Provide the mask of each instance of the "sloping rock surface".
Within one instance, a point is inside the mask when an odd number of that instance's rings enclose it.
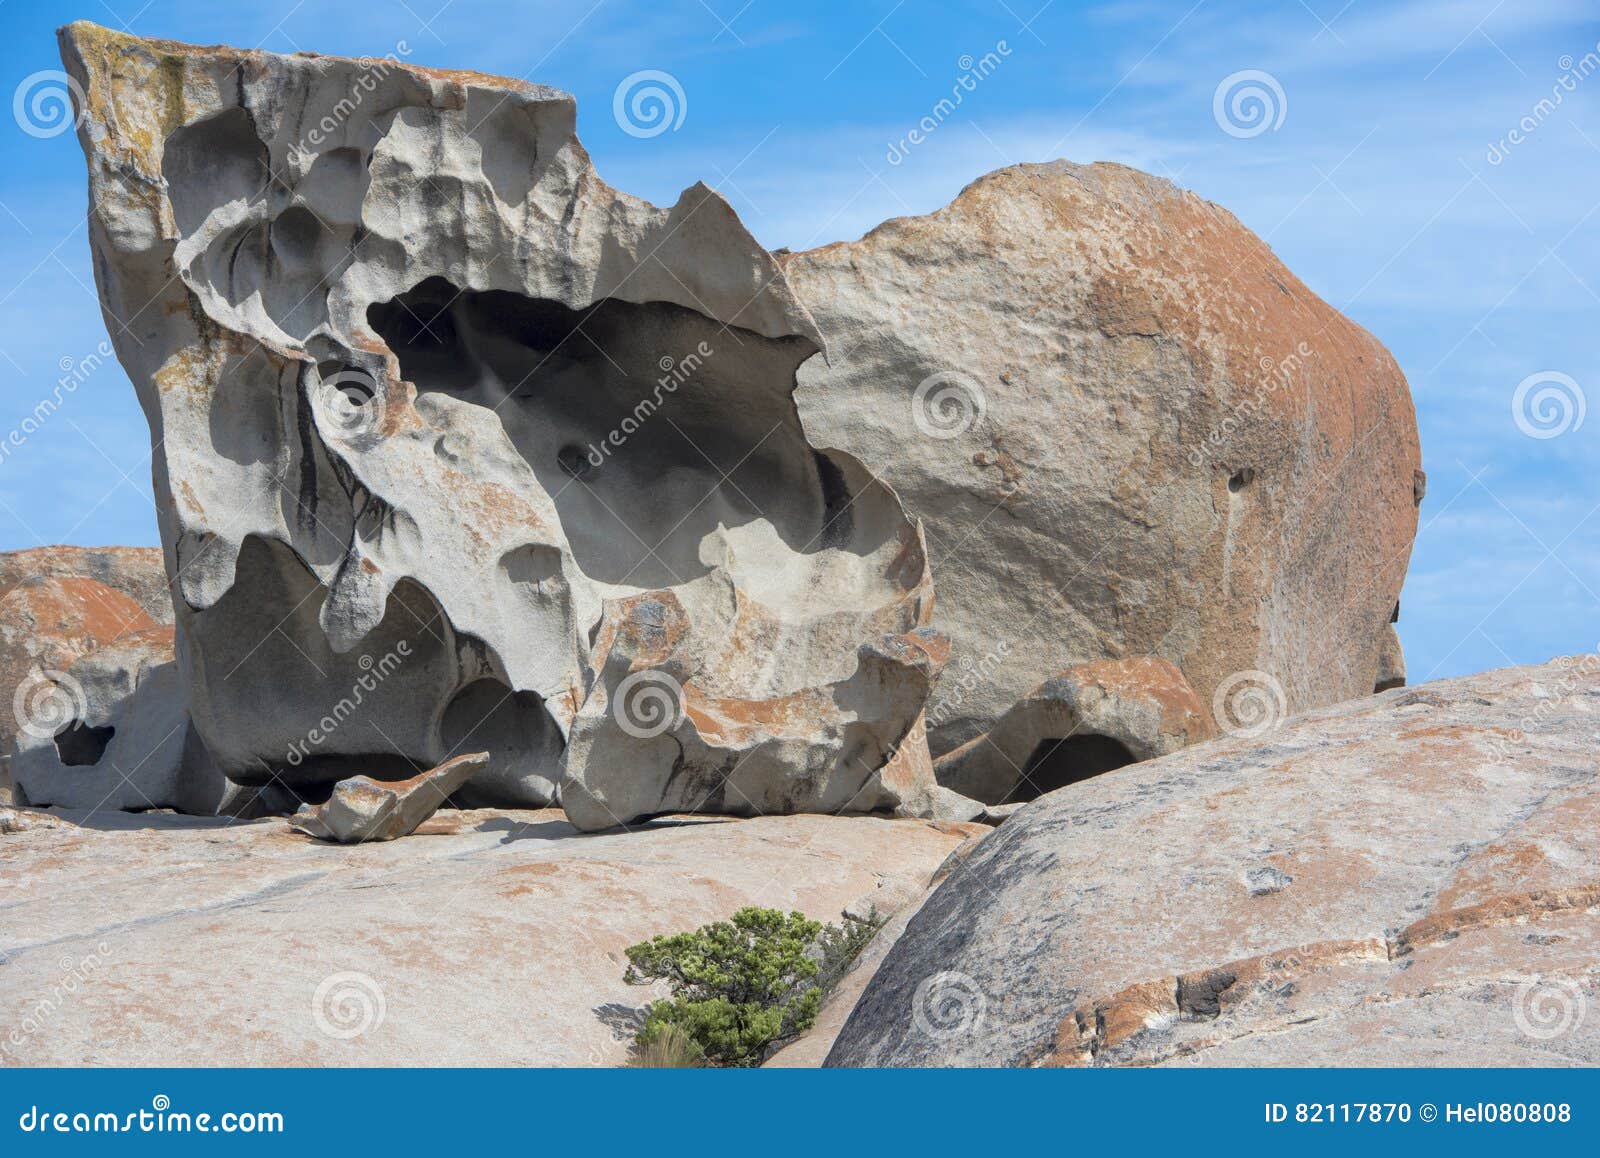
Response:
[[[640,1008],[659,993],[624,984],[625,947],[657,934],[688,930],[754,903],[832,920],[857,901],[912,895],[976,826],[865,817],[790,816],[741,821],[682,816],[616,834],[580,835],[558,811],[439,813],[405,841],[333,847],[291,832],[280,818],[246,824],[173,815],[65,814],[85,827],[9,826],[0,812],[0,1065],[623,1065]]]
[[[1317,297],[1230,213],[1161,179],[1119,165],[1058,162],[1005,168],[974,181],[948,206],[924,217],[893,219],[859,239],[784,257],[785,274],[826,338],[829,356],[801,366],[798,402],[809,435],[860,458],[924,521],[939,595],[935,625],[953,639],[952,665],[926,712],[934,757],[979,734],[1028,691],[1072,664],[1156,656],[1175,663],[1204,703],[1236,672],[1265,672],[1293,713],[1369,693],[1395,669],[1389,630],[1407,565],[1422,489],[1415,413],[1404,376],[1380,342]]]
[[[952,868],[889,952],[828,1055],[829,1065],[1595,1065],[1600,1061],[1600,659],[1593,655],[1402,689],[1299,717],[1258,738],[1228,737],[1061,789],[1024,807]]]

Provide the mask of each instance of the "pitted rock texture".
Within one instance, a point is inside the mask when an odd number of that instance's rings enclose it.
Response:
[[[1040,685],[1001,716],[990,730],[940,758],[935,767],[938,784],[990,805],[1016,804],[1123,765],[1166,755],[1217,734],[1209,708],[1199,700],[1178,669],[1166,660],[1142,658],[1122,661],[1098,661],[1075,666]]]
[[[927,626],[932,597],[921,534],[894,496],[849,456],[808,441],[793,400],[796,368],[823,345],[778,267],[713,190],[698,184],[665,210],[613,190],[597,177],[574,133],[574,100],[554,89],[467,72],[146,41],[79,22],[61,31],[65,67],[86,94],[79,137],[88,158],[95,271],[116,347],[153,425],[160,530],[174,578],[178,658],[194,726],[224,772],[236,782],[325,785],[354,773],[401,780],[463,751],[488,749],[491,767],[466,789],[476,804],[545,805],[560,789],[632,804],[572,812],[587,827],[697,805],[687,785],[725,776],[727,747],[688,712],[686,746],[639,738],[591,701],[630,675],[665,677],[707,702],[739,701],[775,713],[796,702],[826,724],[826,739],[767,745],[761,784],[740,786],[766,810],[897,805],[873,778],[916,717],[929,675],[925,652],[890,642]],[[678,608],[671,647],[615,648],[614,626],[648,603]],[[650,789],[618,794],[586,753],[629,761]],[[584,707],[582,744],[566,745]],[[667,651],[671,672],[645,667]]]
[[[1600,1064],[1600,795],[1600,662],[1593,655],[1402,689],[1299,717],[1256,739],[1228,737],[1061,789],[1027,805],[972,849],[922,905],[870,983],[828,1056],[829,1065],[1551,1065]]]
[[[0,810],[3,904],[0,941],[0,1065],[614,1066],[626,1064],[642,1006],[664,993],[624,983],[625,948],[653,936],[690,930],[753,903],[831,921],[862,899],[914,894],[972,826],[871,817],[791,816],[743,820],[682,816],[625,832],[580,835],[557,810],[440,812],[403,841],[334,847],[293,833],[280,818],[251,824],[186,816],[68,813],[81,827],[18,810],[17,826]]]
[[[488,764],[487,753],[464,754],[406,781],[383,783],[361,775],[340,781],[327,802],[317,805],[304,805],[287,821],[292,828],[316,838],[339,843],[352,844],[387,841],[410,835]]]
[[[831,685],[763,700],[717,695],[695,676],[716,669],[694,663],[690,625],[675,601],[651,598],[615,608],[630,617],[613,633],[609,618],[597,654],[602,675],[573,724],[567,762],[586,771],[563,782],[561,800],[569,819],[583,829],[605,828],[638,817],[697,811],[752,816],[791,811],[797,794],[811,811],[932,813],[932,767],[901,757],[896,747],[916,718],[949,649],[943,637],[927,628],[861,645],[855,670]],[[666,684],[647,677],[667,676]]]
[[[800,411],[813,440],[851,452],[894,489],[925,526],[940,598],[934,624],[953,639],[946,684],[968,669],[981,675],[958,692],[936,691],[927,713],[936,758],[983,732],[1014,702],[1063,668],[1098,659],[1161,657],[1175,663],[1204,703],[1233,672],[1263,671],[1281,683],[1291,712],[1371,693],[1393,661],[1382,657],[1415,532],[1421,473],[1415,413],[1403,374],[1377,340],[1319,299],[1229,213],[1158,178],[1116,165],[1056,162],[1003,169],[971,183],[951,205],[925,217],[893,219],[857,240],[784,257],[785,274],[824,334],[830,355],[801,367]]]

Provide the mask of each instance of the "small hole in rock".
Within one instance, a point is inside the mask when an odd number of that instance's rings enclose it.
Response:
[[[114,726],[91,727],[76,720],[53,737],[61,762],[68,766],[90,766],[98,763],[103,756],[115,732]]]
[[[383,305],[374,305],[369,311],[372,323],[398,355],[447,353],[458,345],[459,335],[450,309],[455,295],[445,298],[436,294],[406,303],[399,300]]]
[[[1083,734],[1060,739],[1047,738],[1037,744],[1025,764],[1022,778],[1003,803],[1027,801],[1049,792],[1135,762],[1136,758],[1126,746],[1113,738],[1097,734]]]
[[[1237,493],[1252,482],[1255,476],[1255,469],[1246,467],[1236,472],[1228,479],[1228,488],[1231,493]]]
[[[572,478],[580,480],[590,475],[594,469],[594,464],[586,451],[576,444],[566,444],[557,452],[557,462],[561,469]]]

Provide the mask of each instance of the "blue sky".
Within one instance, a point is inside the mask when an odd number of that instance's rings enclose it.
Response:
[[[802,248],[859,235],[886,217],[934,210],[980,173],[1020,160],[1117,160],[1166,176],[1233,210],[1314,290],[1374,332],[1396,354],[1416,397],[1430,483],[1400,623],[1413,681],[1595,649],[1600,624],[1600,414],[1554,418],[1554,437],[1531,437],[1513,418],[1518,384],[1548,372],[1569,400],[1600,403],[1600,71],[1580,76],[1600,55],[1600,17],[1592,0],[1292,0],[1278,3],[857,0],[845,3],[458,0],[268,1],[250,6],[160,0],[0,1],[0,80],[9,95],[37,71],[57,68],[53,28],[75,18],[179,40],[354,55],[401,53],[415,63],[471,67],[552,84],[579,97],[579,133],[609,182],[661,203],[700,178],[721,189],[764,243]],[[104,340],[83,225],[86,181],[74,136],[36,137],[22,131],[14,112],[0,121],[6,160],[0,180],[0,427],[14,430],[55,387],[63,360],[80,361]],[[50,543],[155,543],[147,428],[126,378],[114,364],[95,372],[46,423],[0,459],[0,550]],[[649,138],[624,133],[612,111],[620,81],[644,68],[671,73],[685,94],[682,125]],[[1221,80],[1245,69],[1269,73],[1281,91],[1281,122],[1254,135],[1225,132],[1212,107]],[[929,138],[894,165],[886,154],[947,93],[965,67],[1004,42],[1003,61]]]

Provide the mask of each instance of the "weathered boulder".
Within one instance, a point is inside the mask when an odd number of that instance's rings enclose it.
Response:
[[[491,767],[464,790],[478,804],[543,805],[565,779],[575,796],[638,802],[572,811],[582,826],[628,822],[659,808],[718,807],[739,794],[780,812],[854,801],[894,808],[874,779],[916,717],[931,672],[921,646],[892,643],[927,625],[932,598],[921,534],[894,496],[848,455],[809,441],[793,401],[796,368],[823,345],[777,266],[712,189],[696,184],[665,210],[613,190],[598,178],[576,136],[573,98],[540,85],[377,60],[278,55],[137,39],[80,22],[61,30],[63,62],[84,95],[79,138],[88,160],[95,274],[116,347],[153,427],[160,532],[173,570],[179,664],[194,726],[224,772],[239,783],[329,784],[355,773],[402,780],[467,747],[489,751]],[[641,744],[618,713],[599,709],[629,677],[672,681],[705,703],[742,704],[771,716],[798,704],[823,725],[809,743],[745,735],[730,749],[690,714],[682,732],[702,763],[685,767],[672,740]],[[615,647],[617,623],[673,606],[671,645]],[[733,770],[729,752],[764,754],[733,791],[663,790],[663,779],[714,788]],[[647,788],[630,793],[590,759],[619,753]],[[581,743],[566,744],[584,708]]]
[[[0,553],[0,591],[29,579],[52,578],[87,578],[133,599],[156,624],[170,624],[173,620],[173,608],[161,549],[153,547],[90,547],[55,545]]]
[[[133,599],[94,580],[78,576],[24,578],[0,591],[0,693],[9,697],[9,710],[0,710],[0,755],[12,752],[19,738],[48,739],[80,713],[84,693],[64,674],[79,657],[126,634],[156,628],[156,624]]]
[[[131,631],[75,660],[56,680],[65,715],[50,734],[39,728],[20,734],[9,768],[19,797],[31,805],[96,810],[169,808],[206,816],[233,809],[255,795],[232,786],[215,766],[190,726],[174,655],[172,626]]]
[[[679,605],[664,593],[628,604],[627,619],[618,631],[603,630],[596,658],[602,675],[574,721],[568,753],[568,767],[583,770],[562,782],[562,808],[579,828],[598,829],[664,813],[704,811],[749,816],[795,811],[931,813],[932,768],[911,769],[895,749],[917,717],[947,653],[947,641],[927,628],[861,645],[856,670],[835,683],[766,700],[715,696],[702,687],[693,673],[708,671],[673,645],[693,639]]]
[[[682,816],[625,832],[580,835],[558,812],[441,811],[407,839],[346,849],[306,839],[277,820],[250,824],[176,815],[99,814],[92,823],[0,835],[5,909],[0,941],[0,1065],[592,1066],[626,1064],[641,1008],[661,993],[624,983],[625,947],[657,935],[689,930],[754,903],[832,921],[861,898],[913,894],[972,828],[923,821],[810,815],[734,820]]]
[[[858,457],[924,521],[940,597],[934,624],[953,639],[952,663],[927,712],[933,755],[940,756],[984,731],[1015,701],[1062,669],[1085,661],[1155,656],[1174,662],[1204,703],[1235,673],[1265,673],[1294,713],[1374,691],[1416,524],[1421,481],[1416,422],[1406,383],[1394,360],[1372,336],[1319,299],[1231,214],[1163,180],[1117,165],[1056,163],[1010,167],[979,179],[937,213],[887,222],[861,239],[784,257],[785,274],[826,338],[829,356],[802,365],[797,399],[810,438]]]
[[[903,903],[881,927],[834,989],[824,1000],[812,1029],[778,1050],[762,1064],[766,1068],[813,1068],[823,1066],[830,1049],[862,993],[922,902],[922,895]],[[879,914],[891,911],[880,906]]]
[[[1217,734],[1209,708],[1200,701],[1177,668],[1166,660],[1145,657],[1131,660],[1102,660],[1075,666],[1040,685],[1004,713],[989,730],[939,759],[934,768],[939,784],[991,805],[1017,803],[1132,762],[1166,755]]]
[[[1397,690],[1304,715],[1260,736],[1234,735],[1063,788],[1027,805],[959,861],[917,912],[869,984],[827,1057],[830,1065],[1103,1065],[1144,1064],[1555,1065],[1600,1063],[1600,1018],[1584,1012],[1600,998],[1600,775],[1595,740],[1600,720],[1600,659],[1590,656]]]
[[[319,839],[348,844],[389,841],[411,834],[474,776],[488,765],[488,754],[483,752],[460,755],[424,773],[400,782],[380,782],[361,775],[339,782],[328,801],[318,805],[305,804],[287,821],[294,829]]]
[[[160,551],[148,548],[87,548],[55,546],[0,553],[0,694],[12,696],[10,711],[0,711],[0,804],[10,799],[14,791],[11,759],[18,744],[49,740],[84,708],[84,693],[64,675],[75,659],[120,636],[172,621]]]

